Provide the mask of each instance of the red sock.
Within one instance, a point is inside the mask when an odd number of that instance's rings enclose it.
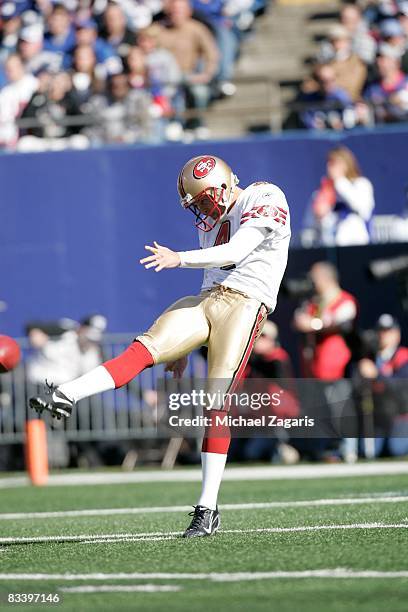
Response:
[[[231,437],[229,426],[217,425],[215,421],[215,417],[225,417],[228,413],[225,411],[221,411],[211,410],[211,416],[213,423],[206,428],[205,435],[202,444],[202,452],[206,452],[222,454],[227,454],[230,445]]]
[[[136,376],[147,367],[152,366],[154,362],[152,356],[145,346],[140,341],[135,341],[121,354],[117,357],[102,364],[112,377],[115,383],[115,388],[118,388],[128,383]]]

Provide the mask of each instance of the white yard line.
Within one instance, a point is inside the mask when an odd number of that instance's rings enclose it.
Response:
[[[84,585],[76,587],[61,587],[57,590],[67,593],[79,593],[83,594],[101,592],[107,593],[112,592],[146,592],[150,593],[159,592],[178,592],[182,589],[180,586],[145,584],[143,585],[134,585],[130,586],[126,585],[103,585],[99,586],[89,585]]]
[[[287,571],[243,572],[231,573],[137,573],[92,573],[84,574],[76,573],[72,574],[24,573],[6,573],[0,574],[0,580],[9,581],[82,581],[131,580],[207,580],[218,582],[226,582],[269,579],[296,578],[369,578],[375,579],[380,578],[408,578],[408,570],[394,571],[356,570],[344,568],[332,568],[330,569]]]
[[[357,505],[377,503],[408,503],[408,496],[392,496],[385,494],[384,496],[376,495],[375,496],[344,498],[327,498],[311,500],[264,502],[225,504],[220,506],[220,510],[244,510],[301,507],[351,505]],[[190,510],[191,506],[165,506],[161,507],[145,507],[73,510],[65,511],[6,513],[0,514],[0,520],[7,520],[56,518],[97,516],[132,515],[156,513],[167,513],[186,512]]]
[[[131,541],[151,541],[165,539],[179,538],[183,532],[153,532],[151,533],[87,534],[74,535],[40,536],[29,537],[31,536],[5,537],[0,537],[0,545],[15,544],[46,543],[49,542],[74,542],[101,543]],[[274,527],[247,529],[231,529],[223,530],[219,533],[226,534],[286,533],[301,532],[310,532],[330,530],[345,530],[364,529],[368,530],[377,529],[408,529],[408,523],[377,523],[329,524],[331,525],[310,525],[291,527]]]
[[[408,528],[408,523],[399,524],[361,523],[363,524],[337,525],[321,525],[293,527],[282,527],[247,529],[244,530],[240,529],[222,530],[218,533],[225,534],[254,534],[277,533],[312,532],[330,530],[375,529],[399,529]],[[145,534],[129,536],[124,536],[116,538],[109,537],[89,539],[80,542],[84,544],[101,544],[129,542],[174,540],[180,538],[183,532],[170,532],[162,535],[154,534],[151,537]]]
[[[352,465],[344,464],[280,466],[231,467],[226,469],[223,479],[227,481],[248,480],[275,480],[367,476],[408,474],[408,461],[390,461],[386,462],[377,461],[373,462],[361,462]],[[172,471],[152,470],[129,472],[104,472],[53,474],[49,477],[48,486],[94,485],[137,483],[172,482],[196,482],[201,480],[201,469],[177,469]],[[9,488],[29,485],[28,477],[22,476],[20,477],[0,478],[0,488]]]

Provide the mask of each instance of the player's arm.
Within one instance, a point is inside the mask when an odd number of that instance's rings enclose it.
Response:
[[[199,249],[190,251],[178,252],[172,251],[166,247],[159,245],[155,242],[154,247],[146,246],[145,248],[154,254],[139,261],[144,264],[146,269],[153,268],[158,272],[163,269],[177,267],[179,266],[189,268],[214,268],[238,263],[247,257],[264,239],[269,232],[268,228],[252,227],[241,227],[231,239],[228,243],[204,249]]]
[[[228,243],[203,249],[200,249],[191,251],[179,252],[181,263],[181,267],[196,268],[215,268],[227,265],[237,264],[243,260],[253,251],[259,246],[269,232],[266,228],[252,227],[241,227],[233,236]]]

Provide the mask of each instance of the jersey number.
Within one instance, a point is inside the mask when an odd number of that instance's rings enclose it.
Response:
[[[217,246],[228,243],[230,239],[230,220],[225,220],[227,221],[222,222],[215,240],[214,246]],[[222,270],[230,270],[236,268],[235,264],[230,264],[232,265],[227,265],[220,268]]]

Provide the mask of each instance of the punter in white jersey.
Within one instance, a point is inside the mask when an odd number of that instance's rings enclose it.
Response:
[[[238,188],[238,180],[226,162],[214,156],[199,156],[188,161],[178,176],[178,189],[182,206],[194,213],[200,234],[201,249],[176,252],[158,244],[146,247],[152,254],[140,260],[145,267],[157,271],[179,267],[206,268],[200,294],[183,297],[164,311],[146,332],[142,334],[120,355],[72,382],[50,388],[51,400],[45,401],[40,398],[31,398],[30,405],[38,411],[48,410],[55,416],[69,416],[76,402],[93,394],[123,386],[146,368],[161,363],[178,378],[183,375],[189,352],[203,345],[208,345],[208,389],[230,393],[242,375],[254,344],[269,313],[275,308],[278,291],[286,265],[290,235],[290,218],[285,196],[277,186],[269,183],[255,183],[244,189]],[[202,447],[202,490],[190,525],[184,533],[185,537],[209,536],[216,532],[220,526],[217,498],[230,442],[230,431],[224,428],[221,432],[210,425],[207,429]],[[215,421],[218,412],[229,408],[223,404],[211,407]]]
[[[265,182],[252,184],[243,190],[236,187],[237,198],[231,206],[224,219],[213,230],[206,232],[199,232],[200,250],[179,253],[181,267],[206,268],[201,289],[209,289],[218,283],[238,290],[265,303],[271,312],[275,308],[280,284],[287,264],[288,248],[290,237],[290,218],[288,206],[284,193],[275,185]]]

